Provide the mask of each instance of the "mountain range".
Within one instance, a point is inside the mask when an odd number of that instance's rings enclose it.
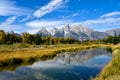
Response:
[[[63,27],[59,28],[53,28],[49,30],[45,29],[47,28],[42,28],[41,30],[36,33],[39,34],[42,36],[47,36],[60,37],[69,38],[73,38],[77,40],[94,40],[103,39],[111,35],[112,35],[112,36],[116,34],[117,35],[119,35],[120,33],[120,28],[116,29],[114,29],[108,30],[104,32],[96,31],[92,29],[84,27],[85,26],[79,25],[71,26],[71,27],[68,25],[64,25]]]
[[[79,25],[69,26],[68,24],[61,27],[62,28],[57,28],[55,27],[51,29],[49,29],[43,28],[39,30],[36,34],[38,34],[42,36],[49,36],[53,37],[68,38],[74,38],[76,40],[81,40],[79,41],[88,40],[95,40],[104,39],[108,37],[109,36],[120,35],[120,28],[112,29],[102,32],[93,30],[93,29],[88,28],[81,25]],[[13,31],[9,31],[8,33],[7,31],[7,35],[9,33],[10,34],[14,34],[18,36],[21,36],[21,34],[14,33]]]

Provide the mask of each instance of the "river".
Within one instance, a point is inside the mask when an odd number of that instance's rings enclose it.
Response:
[[[86,50],[74,52],[66,52],[59,54],[51,60],[39,61],[27,66],[20,66],[16,68],[17,69],[10,71],[12,70],[1,70],[0,75],[0,80],[90,80],[91,77],[96,77],[100,72],[103,68],[112,58],[112,54],[104,49],[102,48],[96,48],[94,49]]]

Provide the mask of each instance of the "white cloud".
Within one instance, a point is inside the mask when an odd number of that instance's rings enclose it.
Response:
[[[88,20],[81,22],[83,24],[87,26],[97,26],[95,25],[99,26],[103,25],[104,26],[111,26],[120,25],[119,21],[120,23],[120,18],[107,18],[103,19],[98,19],[92,20]]]
[[[35,28],[48,27],[52,27],[61,25],[71,23],[71,21],[69,20],[56,21],[44,20],[46,21],[42,20],[44,21],[36,20],[34,21],[33,21],[26,23],[27,26]]]
[[[80,15],[80,11],[77,12],[67,16],[62,16],[61,18],[65,19],[66,18],[70,18],[75,17],[79,15]]]
[[[99,31],[104,30],[111,29],[112,28],[119,27],[120,25],[120,17],[109,17],[107,18],[101,18],[89,20],[87,20],[79,22],[75,22],[71,20],[66,20],[54,21],[56,20],[52,21],[48,20],[43,21],[37,20],[26,23],[26,26],[30,27],[29,28],[28,32],[29,31],[30,32],[34,32],[34,33],[40,30],[40,28],[45,27],[49,28],[52,27],[57,27],[62,25],[69,24],[72,26],[77,25],[83,25],[83,26],[91,28]]]
[[[47,14],[53,11],[54,10],[58,9],[59,8],[63,6],[62,3],[63,4],[68,0],[51,0],[47,5],[43,6],[37,10],[34,14],[34,16],[39,18],[45,15],[46,14]],[[61,6],[61,5],[62,5],[62,6]]]
[[[120,17],[116,18],[101,18],[103,19],[99,18],[99,19],[88,20],[76,23],[78,24],[78,23],[83,25],[84,26],[91,28],[95,30],[100,31],[104,30],[104,31],[112,28],[116,28],[120,27]]]
[[[36,20],[34,21],[33,21],[26,23],[26,25],[28,28],[27,32],[31,33],[35,33],[40,30],[40,29],[44,27],[45,28],[49,29],[55,27],[60,27],[62,25],[69,24],[73,22],[69,20],[63,20],[59,21],[53,20],[45,20],[39,21],[41,20]]]
[[[5,20],[7,21],[0,23],[0,29],[6,31],[6,32],[11,31],[16,31],[20,29],[21,27],[22,26],[13,24],[15,21],[17,17],[16,16],[12,16],[14,17],[11,17]]]
[[[34,34],[38,32],[40,29],[41,28],[29,28],[29,30],[28,28],[26,32],[31,33],[29,34]]]
[[[41,28],[46,27],[48,28],[53,27],[58,27],[62,25],[69,24],[71,25],[69,26],[78,25],[82,25],[86,27],[87,27],[100,31],[104,30],[104,31],[108,29],[116,28],[120,27],[120,17],[105,17],[107,18],[102,18],[87,20],[79,22],[77,22],[70,20],[56,20],[58,21],[54,20],[37,20],[26,23],[26,27],[27,25],[29,29],[27,31],[31,33],[35,33],[41,29]]]
[[[116,11],[114,12],[108,13],[101,16],[99,17],[102,18],[113,17],[119,15],[120,15],[120,11]]]
[[[75,13],[70,16],[74,17],[80,15],[78,14],[80,13]]]
[[[19,16],[23,15],[27,15],[32,14],[32,11],[28,9],[19,7],[14,4],[16,3],[9,0],[0,0],[0,16],[4,16],[15,15]]]
[[[33,17],[31,16],[26,16],[26,17],[20,20],[20,22],[24,22],[28,20],[33,19]]]

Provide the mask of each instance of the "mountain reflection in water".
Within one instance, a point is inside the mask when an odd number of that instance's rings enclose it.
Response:
[[[57,55],[53,60],[41,61],[35,63],[30,66],[23,66],[18,68],[14,71],[2,71],[0,74],[0,80],[78,80],[82,79],[85,80],[89,80],[91,76],[94,77],[99,74],[99,73],[101,70],[111,59],[112,58],[111,53],[108,52],[104,49],[100,48],[96,48],[96,49],[82,51],[71,53],[66,52],[61,54]]]

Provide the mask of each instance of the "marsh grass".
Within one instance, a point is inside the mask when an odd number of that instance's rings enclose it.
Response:
[[[120,44],[113,47],[113,58],[108,65],[106,65],[98,77],[95,79],[93,80],[120,80]]]
[[[49,45],[32,45],[24,44],[24,45],[22,44],[16,44],[12,45],[1,45],[0,48],[1,46],[0,51],[0,66],[5,66],[15,64],[19,64],[25,62],[33,62],[41,59],[42,60],[51,59],[57,55],[55,54],[58,54],[64,52],[74,52],[79,50],[88,49],[95,48],[99,46],[100,45],[86,45],[82,46],[84,45],[72,44],[67,44],[51,45],[47,46]],[[22,47],[20,46],[22,45]]]

